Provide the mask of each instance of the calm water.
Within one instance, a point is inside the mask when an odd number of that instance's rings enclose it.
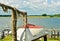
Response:
[[[52,28],[60,29],[60,18],[28,18],[28,23],[29,23],[37,25],[45,27],[43,28],[49,28],[47,29]],[[12,23],[11,19],[12,21],[11,17],[0,17],[0,31],[4,29],[9,28],[11,29]],[[23,23],[22,18],[18,18],[17,27],[18,27],[22,25],[23,25]]]

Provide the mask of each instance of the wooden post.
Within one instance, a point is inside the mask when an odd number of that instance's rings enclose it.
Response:
[[[12,41],[17,41],[17,31],[16,33],[17,28],[16,30],[17,18],[16,11],[14,10],[12,10]]]
[[[37,40],[33,40],[31,41],[35,41]]]
[[[2,31],[2,35],[1,39],[2,39],[6,36],[4,36],[4,31]]]
[[[56,33],[54,29],[54,35],[53,33],[55,39],[56,36]]]
[[[53,32],[51,30],[51,37],[52,39]]]
[[[44,36],[44,41],[47,41],[47,35]]]
[[[25,14],[23,16],[23,26],[26,26],[27,22],[27,13],[25,11]]]
[[[59,32],[57,32],[57,38],[59,38]]]
[[[27,38],[26,34],[27,36],[26,32],[27,24],[27,14],[26,12],[23,16],[23,22],[24,22],[23,26],[25,26],[25,37],[25,41],[27,41],[26,37]]]

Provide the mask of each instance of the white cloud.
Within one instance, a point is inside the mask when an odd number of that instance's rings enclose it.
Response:
[[[37,10],[35,11],[40,10],[44,10],[45,9],[46,11],[46,8],[49,12],[54,11],[55,11],[59,8],[56,8],[60,6],[60,1],[58,0],[59,1],[53,0],[51,0],[51,5],[50,3],[49,5],[47,0],[23,0],[25,1],[21,0],[0,0],[0,3],[4,3],[4,4],[18,8],[22,8],[27,7],[32,9],[33,10]]]
[[[21,2],[23,1],[21,0],[0,0],[0,2],[5,4],[13,6],[18,7],[20,6],[21,7],[25,6],[23,7],[27,6],[25,7],[29,6],[31,9],[31,7],[34,8],[38,8],[42,6],[43,5],[47,6],[45,5],[47,5],[46,1],[48,0],[44,1],[46,0],[30,0]],[[16,5],[17,5],[18,6],[16,6]]]
[[[49,5],[47,1],[48,0],[29,0],[25,1],[19,0],[0,0],[0,3],[3,3],[8,5],[12,5],[18,7],[22,7],[26,6],[27,8],[27,6],[32,7],[39,8],[43,6],[44,7],[53,6],[60,5],[60,1],[58,2],[53,1],[55,0],[51,0],[51,4]]]
[[[60,2],[57,2],[57,5],[60,5]]]

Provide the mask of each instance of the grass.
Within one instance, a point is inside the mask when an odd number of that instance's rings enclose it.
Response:
[[[58,38],[51,38],[47,39],[47,41],[60,41],[60,39]],[[35,40],[38,41],[45,41],[43,39],[41,40]]]
[[[38,41],[45,41],[43,40],[35,40]]]
[[[54,16],[53,17],[47,16],[28,16],[28,18],[60,18],[60,17]]]
[[[52,41],[60,41],[60,39],[58,38],[50,38],[47,40]]]
[[[60,38],[48,38],[47,41],[60,41]],[[42,39],[36,40],[37,41],[44,41],[44,38],[40,38]]]
[[[9,36],[4,37],[3,41],[12,41],[12,35],[7,35]]]
[[[28,16],[28,18],[51,18],[48,16]]]
[[[3,41],[1,38],[0,41]]]
[[[12,41],[12,35],[7,35],[9,36],[4,37],[4,39],[0,39],[0,41]],[[48,38],[47,41],[60,41],[60,38]],[[42,40],[38,39],[40,40],[35,40],[38,41],[44,41],[42,37]]]

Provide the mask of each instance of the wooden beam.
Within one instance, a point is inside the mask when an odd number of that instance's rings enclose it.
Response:
[[[59,38],[59,32],[57,32],[57,38]]]
[[[44,41],[47,41],[47,35],[44,36]]]
[[[24,13],[23,16],[23,24],[24,22],[23,26],[26,26],[27,24],[27,13]]]
[[[13,7],[0,3],[0,6],[3,7],[7,7],[9,9],[13,9]]]
[[[43,37],[44,37],[44,41],[47,41],[47,34],[45,35],[43,35],[31,41],[35,41]]]
[[[4,7],[6,9],[7,8],[13,10],[14,8],[15,7],[13,7],[0,3],[0,7]],[[27,13],[25,12],[19,11],[19,10],[15,8],[15,10],[15,11],[19,13],[16,14],[22,14],[23,15]]]
[[[17,41],[17,28],[16,30],[17,22],[17,15],[15,10],[12,10],[12,41]]]

